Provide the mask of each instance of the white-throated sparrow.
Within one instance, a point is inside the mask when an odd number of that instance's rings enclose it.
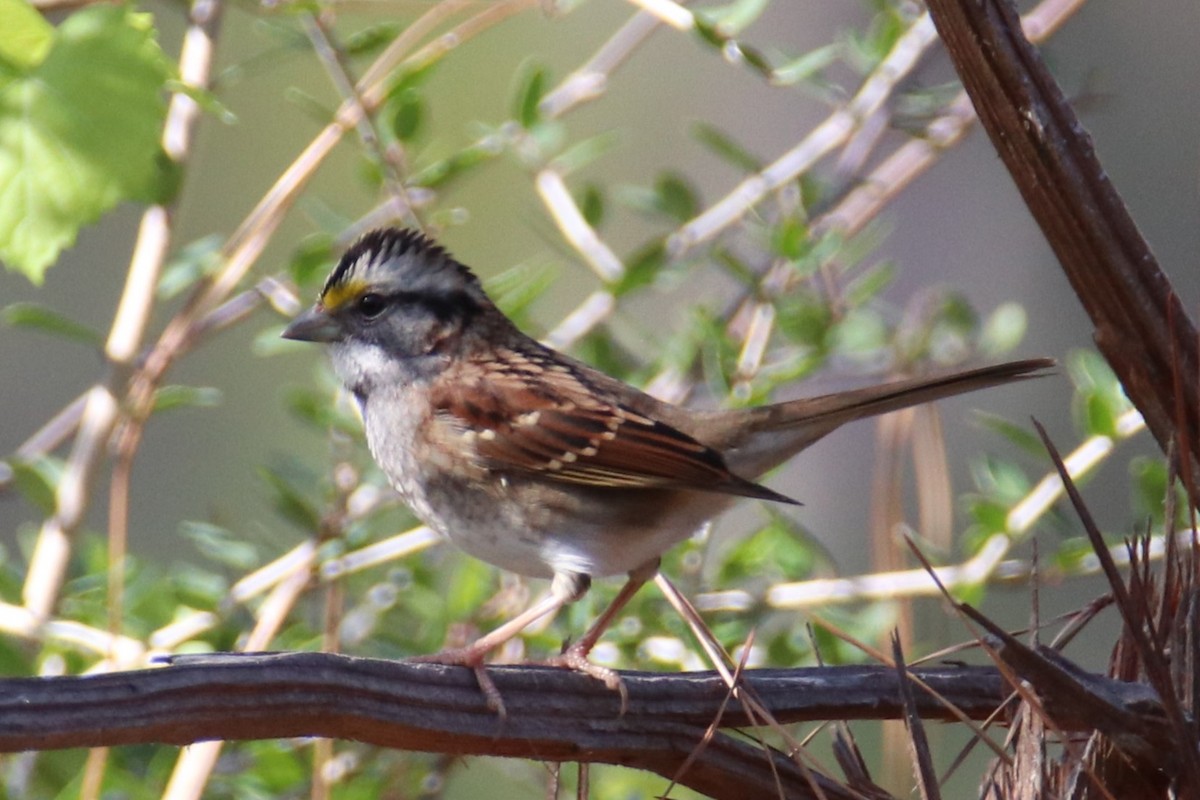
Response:
[[[1027,377],[1054,363],[1045,359],[1026,360],[749,409],[698,411],[667,404],[541,344],[520,331],[488,298],[474,275],[421,233],[387,228],[366,234],[347,251],[324,285],[317,303],[286,327],[285,338],[328,343],[337,375],[360,404],[370,451],[415,515],[471,555],[521,575],[552,579],[550,595],[469,647],[437,654],[428,660],[474,666],[486,691],[490,684],[480,668],[486,654],[536,620],[583,596],[593,577],[628,573],[630,578],[617,600],[586,635],[556,660],[618,685],[614,674],[587,661],[587,654],[618,609],[655,570],[661,554],[742,497],[795,502],[752,481],[847,421]]]

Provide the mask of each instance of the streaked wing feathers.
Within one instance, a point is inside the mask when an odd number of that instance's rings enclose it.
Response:
[[[481,466],[501,472],[527,473],[565,482],[611,488],[680,488],[718,492],[785,502],[795,501],[730,473],[720,453],[667,424],[648,417],[604,396],[570,363],[528,354],[495,362],[474,381],[446,382],[453,387],[435,399],[435,412],[470,442]]]

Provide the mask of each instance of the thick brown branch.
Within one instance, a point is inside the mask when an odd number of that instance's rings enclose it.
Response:
[[[184,744],[210,739],[245,739],[314,736],[358,740],[389,747],[412,750],[620,764],[672,777],[700,742],[727,690],[713,673],[671,674],[625,673],[629,707],[622,715],[618,696],[592,680],[565,670],[531,667],[499,667],[491,670],[509,713],[505,720],[489,711],[470,670],[311,653],[189,656],[166,668],[94,676],[0,680],[0,752],[150,742]],[[816,719],[897,717],[901,709],[896,672],[883,667],[847,667],[826,669],[755,671],[746,676],[747,683],[781,722]],[[803,771],[777,751],[773,771],[762,749],[721,733],[706,745],[679,781],[714,797],[775,796],[774,771],[791,797],[816,797]],[[989,715],[1003,699],[1000,677],[991,669],[948,667],[917,672],[976,719]],[[920,691],[916,702],[923,715],[945,719],[949,712]],[[750,723],[740,704],[732,701],[721,720],[726,727]],[[821,791],[830,799],[848,796],[834,781],[819,778]]]
[[[1095,155],[1091,141],[1038,54],[1024,36],[1010,0],[928,0],[929,9],[982,122],[1095,326],[1094,338],[1163,449],[1176,437],[1200,461],[1200,438],[1190,434],[1199,430],[1200,394],[1197,389],[1196,330]]]
[[[495,667],[491,671],[509,712],[504,720],[489,711],[470,670],[314,653],[181,656],[170,667],[94,676],[0,680],[0,752],[141,743],[187,744],[203,740],[314,736],[347,739],[410,750],[621,764],[671,777],[698,744],[728,691],[714,673],[622,673],[630,699],[623,715],[618,696],[595,681],[563,669],[527,666]],[[864,666],[749,671],[743,682],[781,723],[834,719],[895,719],[904,713],[897,673],[889,667]],[[718,734],[692,763],[680,782],[715,797],[774,796],[774,779],[763,750],[731,736]],[[918,667],[909,671],[974,719],[987,718],[1003,701],[1006,689],[992,667]],[[774,766],[792,797],[815,796],[803,772],[782,754],[773,751]],[[913,688],[913,706],[924,719],[951,719],[948,710],[925,691]],[[720,724],[727,728],[751,724],[741,704],[734,700],[726,707]],[[821,780],[821,788],[830,799],[847,796],[833,781]],[[1095,677],[1109,692],[1124,693],[1125,683]],[[1066,713],[1058,723],[1069,729],[1073,723]]]

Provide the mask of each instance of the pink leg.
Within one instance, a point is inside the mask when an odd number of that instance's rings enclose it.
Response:
[[[517,635],[527,627],[543,617],[557,613],[563,606],[580,598],[591,584],[588,576],[575,573],[561,573],[555,575],[549,594],[512,619],[465,647],[446,649],[434,654],[408,659],[413,662],[434,663],[472,668],[489,707],[501,716],[506,714],[500,693],[486,671],[484,660],[489,653]]]
[[[591,662],[588,657],[603,634],[641,587],[657,572],[660,560],[656,559],[629,573],[628,579],[612,602],[581,638],[566,648],[560,655],[549,658],[541,663],[569,668],[583,673],[603,682],[609,689],[620,692],[623,710],[627,703],[627,692],[617,672],[611,669]]]

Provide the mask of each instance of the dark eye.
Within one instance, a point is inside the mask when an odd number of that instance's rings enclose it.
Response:
[[[387,300],[382,296],[375,293],[368,293],[359,298],[357,302],[357,311],[360,316],[366,319],[374,319],[384,312],[387,306]]]

